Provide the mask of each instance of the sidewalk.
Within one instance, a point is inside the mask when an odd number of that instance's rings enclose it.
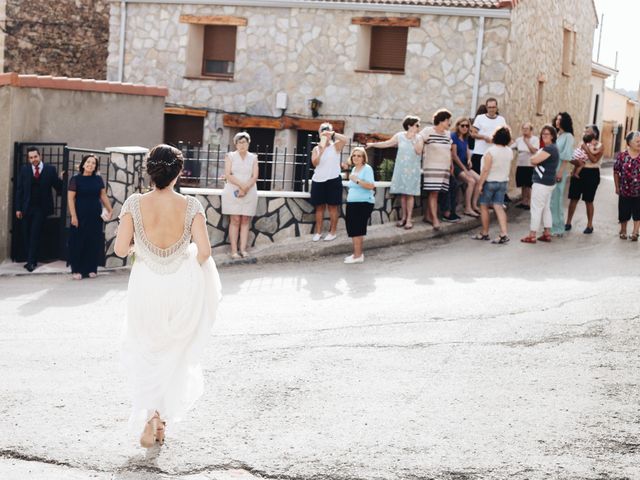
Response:
[[[247,264],[289,262],[305,260],[326,256],[352,253],[352,243],[344,230],[339,230],[337,239],[329,242],[324,241],[312,242],[311,235],[291,238],[278,243],[255,247],[249,251],[250,257],[235,261],[230,258],[228,245],[213,249],[213,257],[218,267]],[[414,217],[414,229],[408,230],[396,227],[394,222],[369,227],[365,241],[365,251],[373,249],[443,237],[475,229],[481,225],[479,219],[464,216],[458,223],[441,223],[441,228],[438,232],[430,225],[423,222],[421,217]],[[36,270],[30,273],[25,270],[22,263],[4,262],[0,265],[0,277],[5,276],[68,274],[69,270],[64,261],[60,260],[54,262],[39,264]],[[508,211],[511,222],[523,211],[514,207],[520,197],[511,191],[510,196],[513,201],[509,204]],[[99,267],[98,273],[102,274],[125,270],[130,267],[106,268]]]

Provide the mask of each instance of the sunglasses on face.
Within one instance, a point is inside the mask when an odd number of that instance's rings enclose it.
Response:
[[[467,124],[462,124],[461,123],[460,128],[468,128],[471,126]]]

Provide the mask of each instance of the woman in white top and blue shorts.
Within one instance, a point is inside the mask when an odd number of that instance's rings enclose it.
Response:
[[[500,235],[491,243],[504,244],[510,240],[507,233],[507,215],[503,206],[508,184],[510,170],[514,152],[508,146],[512,140],[511,131],[507,125],[496,129],[492,137],[491,145],[484,154],[481,161],[481,172],[479,182],[481,194],[479,200],[481,213],[482,231],[471,238],[478,240],[489,240],[489,206],[492,205],[500,226]]]
[[[315,229],[312,239],[315,243],[322,238],[322,228],[325,209],[329,209],[330,223],[330,230],[323,240],[332,242],[336,237],[336,232],[339,215],[339,207],[342,202],[342,185],[341,168],[346,168],[341,161],[341,152],[347,140],[345,136],[334,132],[331,123],[323,123],[319,128],[320,142],[312,151],[312,164],[315,169],[312,178],[311,195],[310,202],[315,208]]]

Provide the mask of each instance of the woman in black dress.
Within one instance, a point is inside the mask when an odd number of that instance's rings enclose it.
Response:
[[[80,173],[71,178],[68,189],[68,206],[71,217],[71,223],[69,245],[69,262],[71,266],[72,277],[77,280],[87,277],[94,278],[97,274],[97,267],[102,254],[102,231],[103,227],[102,206],[106,209],[105,221],[111,218],[112,208],[107,196],[103,179],[97,174],[98,166],[98,158],[92,155],[85,155],[82,159],[79,168]]]

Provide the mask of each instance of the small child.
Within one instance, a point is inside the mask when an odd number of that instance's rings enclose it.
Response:
[[[583,137],[583,142],[589,149],[591,153],[595,155],[595,153],[600,145],[594,135],[590,134],[585,134]],[[572,161],[581,162],[587,163],[589,160],[587,153],[582,149],[582,145],[574,150],[572,157]],[[576,178],[580,178],[580,173],[584,166],[579,164],[574,164],[574,169],[572,173],[572,177]]]

